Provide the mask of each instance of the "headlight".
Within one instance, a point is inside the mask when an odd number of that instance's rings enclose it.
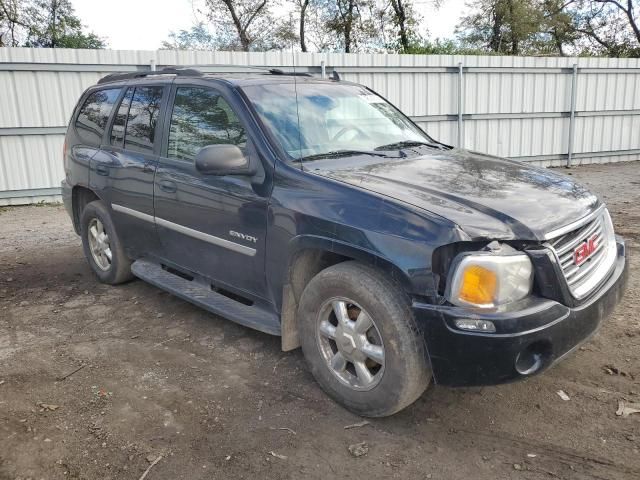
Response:
[[[527,255],[508,246],[492,242],[485,251],[459,254],[453,262],[447,284],[446,297],[452,304],[462,306],[473,306],[483,308],[490,308],[519,300],[530,294],[533,282],[533,270],[531,262]]]

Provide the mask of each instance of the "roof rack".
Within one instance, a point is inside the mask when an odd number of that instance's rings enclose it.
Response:
[[[116,73],[107,75],[99,80],[97,84],[102,84],[111,82],[155,76],[164,75],[172,75],[184,77],[199,77],[205,75],[202,71],[189,67],[188,68],[175,66],[177,67],[168,67],[158,70],[148,70],[132,72]],[[273,68],[253,66],[227,65],[199,65],[202,67],[239,67],[256,69],[272,75],[295,76],[313,77],[312,73],[302,72],[290,72],[277,68]],[[334,70],[334,77],[337,75]]]
[[[159,70],[137,71],[138,72],[118,73],[110,74],[102,78],[98,82],[98,84],[130,79],[141,78],[158,75],[172,75],[190,77],[196,77],[204,75],[201,71],[191,68],[186,68],[169,67]]]

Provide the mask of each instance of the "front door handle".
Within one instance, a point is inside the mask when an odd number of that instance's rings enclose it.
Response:
[[[175,183],[172,181],[163,180],[159,182],[159,188],[163,191],[167,193],[174,193],[177,191],[177,187]]]
[[[108,167],[104,165],[99,164],[97,165],[96,166],[96,172],[98,175],[107,176],[109,175],[109,169]]]

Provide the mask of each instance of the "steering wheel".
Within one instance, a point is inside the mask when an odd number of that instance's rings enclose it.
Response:
[[[343,136],[348,132],[350,131],[354,131],[359,135],[367,139],[371,138],[365,131],[358,127],[354,125],[347,125],[338,132],[337,133],[332,139],[332,141],[336,141]]]

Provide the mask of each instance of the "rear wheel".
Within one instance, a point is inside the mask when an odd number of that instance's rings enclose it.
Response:
[[[131,262],[126,255],[107,209],[101,201],[97,200],[86,205],[81,215],[81,234],[84,252],[90,266],[101,282],[114,285],[131,280],[133,276],[130,269]]]
[[[299,320],[303,352],[313,374],[320,385],[330,396],[350,410],[361,415],[374,417],[390,415],[413,403],[428,386],[431,375],[426,359],[423,339],[418,331],[409,306],[409,299],[397,285],[370,267],[353,262],[345,262],[326,269],[312,279],[302,294],[299,311]]]

